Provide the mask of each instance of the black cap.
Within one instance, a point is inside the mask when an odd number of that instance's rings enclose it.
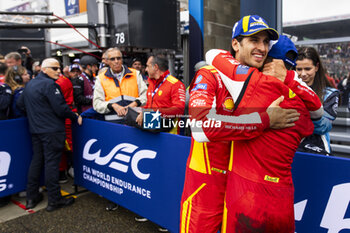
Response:
[[[83,56],[80,60],[80,64],[84,66],[88,65],[92,65],[96,64],[97,65],[99,63],[97,59],[95,57],[87,55]]]

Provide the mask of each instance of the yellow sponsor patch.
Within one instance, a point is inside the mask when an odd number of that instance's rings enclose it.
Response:
[[[294,98],[296,95],[290,88],[289,91],[289,98]]]
[[[163,95],[162,94],[162,90],[159,90],[158,93],[159,96]]]
[[[178,78],[177,80],[176,78],[172,76],[168,76],[167,81],[168,81],[173,84],[176,84],[174,83],[178,82]]]
[[[267,181],[277,183],[279,182],[279,178],[277,177],[271,177],[267,175],[265,175],[264,180]]]
[[[223,104],[224,110],[230,111],[230,112],[232,111],[234,107],[234,103],[232,98],[226,98],[226,99]]]
[[[224,174],[226,174],[226,172],[227,171],[216,168],[212,167],[211,170],[217,172]]]

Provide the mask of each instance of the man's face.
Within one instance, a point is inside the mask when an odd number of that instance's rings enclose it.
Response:
[[[146,71],[148,74],[149,78],[153,79],[157,79],[156,74],[156,65],[154,65],[152,64],[153,58],[154,57],[149,57],[149,58],[146,64]]]
[[[102,56],[102,58],[101,62],[105,64],[107,64],[107,57],[105,52]]]
[[[42,68],[43,72],[51,78],[57,80],[59,78],[60,70],[60,66],[58,62],[54,62],[54,61],[49,63],[48,67]]]
[[[232,46],[236,54],[235,58],[243,65],[258,68],[262,67],[267,56],[268,52],[269,40],[268,33],[264,31],[258,33],[248,37],[243,37],[243,41],[239,42],[235,39],[232,40]]]
[[[21,65],[21,60],[16,60],[13,58],[9,58],[5,60],[6,64],[8,67],[19,66]]]
[[[92,65],[91,69],[94,74],[97,74],[97,72],[99,68],[95,63],[94,65]]]
[[[109,68],[110,67],[114,73],[118,73],[122,71],[122,65],[123,63],[122,56],[121,52],[117,50],[112,50],[114,51],[110,51],[107,55]]]
[[[80,76],[81,72],[79,69],[74,69],[76,68],[72,69],[69,73],[70,77],[72,78],[76,78]]]
[[[141,71],[142,65],[140,61],[136,61],[132,64],[132,68],[137,69],[135,70]]]

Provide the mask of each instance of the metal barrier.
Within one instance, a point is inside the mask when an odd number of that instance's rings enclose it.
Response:
[[[186,162],[190,146],[190,138],[164,133],[154,134],[130,127],[105,122],[86,119],[82,126],[74,125],[73,130],[75,169],[75,182],[93,192],[97,193],[166,228],[173,232],[178,232],[179,227],[180,205]],[[340,232],[344,229],[350,229],[349,213],[350,193],[350,159],[302,153],[296,153],[292,167],[292,171],[295,188],[295,218],[296,232]],[[27,173],[31,157],[31,142],[26,119],[16,119],[18,120],[0,121],[0,181],[0,197],[21,191],[25,189]]]
[[[332,125],[333,127],[330,133],[330,136],[332,153],[333,155],[350,158],[350,114],[348,108],[344,107],[339,107],[338,110],[338,116],[335,120]]]

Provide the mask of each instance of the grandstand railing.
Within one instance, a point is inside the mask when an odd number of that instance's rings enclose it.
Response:
[[[332,150],[332,154],[343,157],[350,157],[350,114],[349,110],[345,107],[339,107],[338,110],[338,116],[333,123],[333,127],[330,133],[331,146]]]

